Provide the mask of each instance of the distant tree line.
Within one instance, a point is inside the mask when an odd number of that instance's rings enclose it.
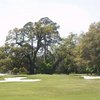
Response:
[[[35,74],[40,73],[45,74],[62,73],[66,74],[75,73],[85,73],[90,74],[94,73],[96,74],[100,74],[100,22],[96,23],[92,23],[89,28],[88,32],[79,35],[72,33],[71,33],[65,38],[61,38],[58,31],[59,27],[59,25],[51,20],[47,17],[45,17],[34,23],[30,22],[26,23],[22,28],[18,29],[19,28],[13,28],[15,29],[9,31],[7,38],[6,36],[6,41],[4,46],[0,47],[0,72],[4,73],[21,74],[19,73]]]

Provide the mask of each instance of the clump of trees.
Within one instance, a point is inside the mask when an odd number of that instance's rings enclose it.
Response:
[[[71,33],[65,38],[61,38],[58,31],[59,27],[59,25],[51,20],[47,17],[45,17],[34,23],[30,22],[26,23],[22,28],[18,29],[19,28],[15,28],[12,30],[10,30],[8,35],[4,46],[0,47],[0,72],[6,73],[9,72],[13,74],[22,73],[26,73],[30,74],[41,73],[49,74],[58,73],[63,73],[67,74],[74,73],[93,73],[100,74],[100,22],[91,24],[89,30],[85,33],[80,34],[82,35],[77,36],[77,34]]]

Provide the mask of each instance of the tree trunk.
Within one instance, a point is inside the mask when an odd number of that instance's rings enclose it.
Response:
[[[36,50],[35,52],[34,50],[34,56],[32,57],[31,58],[29,54],[29,58],[28,56],[30,66],[29,67],[29,74],[35,74],[35,70],[36,66],[35,67],[36,57],[37,53],[39,49],[39,46]]]
[[[31,59],[30,55],[25,56],[28,58],[29,62],[29,67],[28,71],[29,69],[29,74],[35,74],[34,69],[35,69],[35,65],[32,58]]]
[[[31,63],[29,68],[29,72],[30,76],[31,74],[35,74],[35,65],[32,64],[34,63]]]

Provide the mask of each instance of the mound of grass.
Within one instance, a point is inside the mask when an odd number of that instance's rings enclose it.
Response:
[[[33,79],[42,79],[42,81],[38,82],[33,82],[27,83],[29,82],[18,83],[14,82],[8,83],[0,83],[0,99],[3,100],[100,100],[100,80],[85,80],[78,75],[24,75],[27,77]]]

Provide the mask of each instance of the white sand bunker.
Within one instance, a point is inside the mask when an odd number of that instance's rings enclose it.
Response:
[[[0,73],[0,76],[4,76],[8,74],[4,74]]]
[[[0,82],[32,82],[41,81],[41,79],[25,79],[28,77],[17,77],[13,78],[5,78],[5,80],[1,80]]]
[[[100,79],[100,76],[81,76],[85,79]]]

